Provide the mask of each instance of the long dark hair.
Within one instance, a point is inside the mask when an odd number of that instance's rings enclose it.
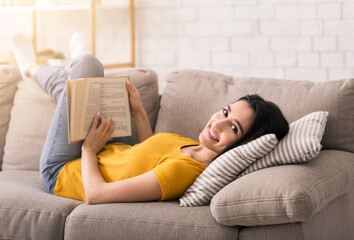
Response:
[[[236,102],[242,100],[247,101],[255,113],[252,123],[251,127],[247,133],[239,140],[227,148],[224,152],[225,152],[233,148],[247,143],[263,135],[271,133],[275,134],[278,140],[280,140],[288,133],[289,129],[289,124],[288,122],[277,105],[270,101],[265,100],[257,94],[247,95],[237,100]]]

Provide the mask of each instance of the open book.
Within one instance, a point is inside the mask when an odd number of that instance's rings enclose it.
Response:
[[[124,77],[110,77],[88,78],[84,78],[69,80],[66,81],[67,101],[68,133],[68,137],[69,143],[77,142],[85,138],[91,126],[94,115],[98,112],[105,118],[114,118],[114,129],[112,137],[131,136],[131,119],[128,93],[124,83],[130,79],[126,76]]]

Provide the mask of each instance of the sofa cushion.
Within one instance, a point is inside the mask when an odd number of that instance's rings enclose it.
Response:
[[[307,220],[334,199],[347,192],[353,186],[354,180],[354,154],[347,152],[335,150],[323,150],[316,158],[311,161],[305,163],[290,165],[285,165],[262,169],[246,175],[238,179],[225,187],[215,195],[211,202],[211,210],[212,214],[219,223],[229,226],[238,225],[249,226],[279,224],[293,222],[299,222]]]
[[[328,113],[329,112],[315,112],[309,114],[298,120],[297,120],[290,124],[288,134],[284,138],[280,140],[278,144],[270,153],[254,162],[242,172],[239,176],[240,177],[257,170],[268,167],[285,164],[306,162],[317,156],[322,148],[321,141],[325,129]]]
[[[12,118],[9,125],[9,129],[6,138],[5,151],[3,161],[3,170],[38,170],[40,156],[55,108],[56,103],[53,97],[44,91],[34,79],[27,78],[18,84],[18,90],[15,95],[14,104],[11,113]],[[130,79],[140,92],[142,101],[149,117],[151,123],[155,125],[159,106],[159,101],[157,79],[156,73],[150,70],[138,69],[132,69],[130,70],[120,71],[114,75],[130,75]],[[128,139],[130,143],[136,142],[136,136],[133,136]],[[135,134],[135,127],[132,132]]]
[[[257,160],[272,150],[278,142],[275,134],[267,134],[256,139],[246,144],[242,145],[230,150],[216,158],[197,178],[193,183],[186,191],[180,199],[180,206],[197,206],[209,204],[213,196],[221,189],[236,178],[241,172]]]
[[[10,112],[13,105],[13,100],[15,93],[17,89],[17,83],[21,78],[21,76],[16,65],[0,65],[0,171],[1,169],[3,155],[3,151],[5,143],[5,138],[8,128],[10,117]]]
[[[306,239],[308,238],[304,238],[303,229],[302,231],[301,223],[292,223],[288,224],[284,224],[268,226],[262,226],[247,228],[242,228],[239,235],[239,240],[276,240],[274,239],[281,240],[299,240]]]
[[[272,79],[250,78],[237,78],[217,73],[199,70],[182,70],[173,72],[167,75],[166,79],[167,83],[162,96],[160,110],[156,128],[156,132],[161,132],[170,131],[197,140],[198,136],[213,113],[219,110],[227,104],[238,99],[247,94],[258,93],[267,100],[273,101],[279,106],[290,123],[304,116],[309,113],[317,111],[327,111],[329,114],[325,133],[322,140],[323,149],[334,149],[354,152],[354,79],[350,79],[322,82],[299,81]]]
[[[91,205],[83,204],[79,206],[68,216],[65,228],[65,239],[75,240],[74,239],[131,239],[137,240],[141,239],[145,240],[150,239],[206,239],[238,239],[239,227],[226,227],[217,223],[211,214],[209,206],[204,206],[196,208],[181,208],[177,201],[165,202],[126,203]]]
[[[39,172],[33,171],[5,171],[0,173],[0,235],[0,239],[64,239],[64,230],[66,218],[75,207],[83,202],[70,199],[59,197],[46,193],[44,188],[40,180]]]
[[[56,103],[53,97],[45,92],[35,80],[31,78],[26,78],[18,83],[18,88],[14,100],[14,105],[11,112],[11,119],[6,137],[6,142],[4,150],[3,166],[3,170],[38,170],[41,152],[50,123],[55,109]]]
[[[303,239],[354,239],[354,201],[354,185],[352,185],[351,189],[346,193],[338,197],[332,201],[317,213],[308,220],[301,223],[303,230]]]

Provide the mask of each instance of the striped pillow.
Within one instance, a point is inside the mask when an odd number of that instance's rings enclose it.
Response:
[[[328,112],[319,111],[311,113],[296,121],[290,124],[289,132],[278,144],[273,151],[253,163],[237,177],[240,177],[257,170],[264,168],[283,164],[300,163],[308,161],[316,157],[319,153],[322,147],[321,142],[322,136],[323,136],[327,120]]]
[[[237,175],[255,161],[262,157],[274,148],[278,142],[275,134],[268,134],[248,143],[232,149],[218,157],[211,163],[186,191],[180,199],[180,206],[197,206],[209,204],[213,196],[226,185],[236,179]]]

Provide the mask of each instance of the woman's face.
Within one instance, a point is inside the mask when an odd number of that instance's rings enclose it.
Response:
[[[250,107],[247,101],[242,100],[226,106],[224,108],[212,115],[211,119],[209,121],[206,126],[200,134],[199,139],[200,143],[217,154],[219,154],[232,144],[242,138],[247,132],[250,128],[255,113]]]

